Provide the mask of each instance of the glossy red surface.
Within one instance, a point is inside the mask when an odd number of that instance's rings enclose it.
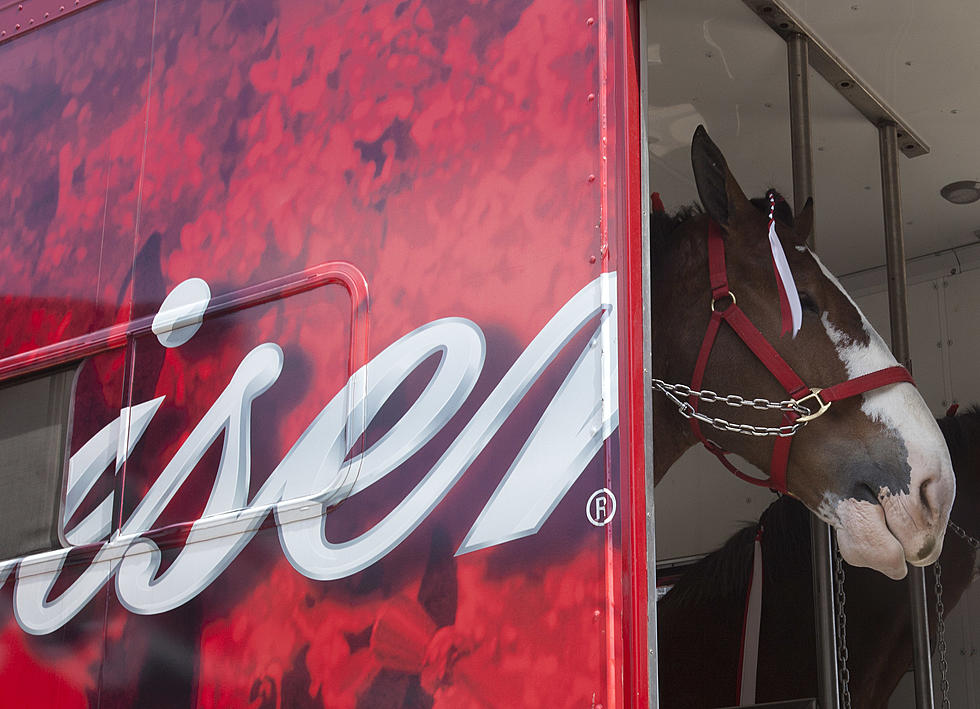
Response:
[[[284,556],[272,516],[225,571],[190,601],[164,613],[143,616],[125,609],[112,579],[68,624],[48,634],[28,635],[11,613],[16,572],[0,587],[0,700],[4,705],[131,707],[321,707],[636,706],[643,691],[642,568],[642,461],[641,370],[633,353],[639,336],[637,223],[626,216],[639,191],[625,161],[638,137],[622,127],[635,117],[623,7],[561,0],[349,2],[215,0],[193,3],[109,0],[0,47],[0,193],[8,224],[0,234],[1,373],[8,377],[72,353],[86,355],[77,387],[71,447],[73,454],[126,406],[166,397],[124,466],[104,473],[69,524],[113,494],[113,529],[126,522],[250,351],[269,341],[283,350],[282,376],[252,405],[250,495],[254,495],[312,420],[359,366],[420,325],[451,316],[476,322],[486,339],[486,362],[472,393],[449,423],[396,471],[329,511],[329,538],[350,540],[373,526],[407,495],[447,449],[527,345],[570,298],[605,271],[619,271],[620,429],[613,432],[536,534],[458,556],[455,552],[589,340],[578,334],[532,387],[459,481],[413,533],[376,564],[343,579],[319,582],[298,573]],[[208,316],[188,344],[166,349],[146,327],[168,293],[189,277],[206,280],[218,306],[244,290],[328,262],[349,264],[365,277],[370,297],[364,358],[350,287],[334,283]],[[166,571],[207,502],[225,438],[219,437],[153,524]],[[422,394],[438,363],[431,357],[402,383],[352,448],[355,453],[380,440]],[[590,494],[606,486],[618,497],[621,511],[606,528],[590,525],[584,513]],[[50,598],[68,589],[96,553],[93,545],[72,551]],[[607,114],[601,131],[597,97],[604,91]]]

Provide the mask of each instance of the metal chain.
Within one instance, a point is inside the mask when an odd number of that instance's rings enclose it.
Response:
[[[849,670],[847,666],[848,657],[846,619],[846,598],[844,586],[845,575],[841,556],[839,551],[835,545],[834,552],[836,593],[837,631],[838,669],[839,694],[842,709],[851,709],[851,698],[849,690]]]
[[[970,535],[964,530],[950,520],[948,523],[948,528],[952,530],[956,535],[963,539],[976,551],[980,550],[980,541]]]
[[[944,607],[942,598],[943,588],[941,580],[941,563],[937,560],[934,565],[937,618],[937,648],[939,656],[940,686],[942,699],[941,708],[950,709],[949,692],[949,683],[947,675],[948,670],[947,655],[947,646],[945,638]]]
[[[806,423],[798,422],[777,427],[756,426],[747,424],[733,423],[721,418],[707,416],[694,409],[693,405],[684,399],[694,397],[705,403],[720,403],[734,407],[747,407],[759,410],[773,410],[785,412],[795,412],[801,416],[810,415],[811,411],[792,399],[776,402],[761,398],[747,399],[736,394],[721,395],[709,390],[692,390],[689,386],[681,384],[671,384],[655,378],[651,380],[654,387],[665,394],[672,402],[676,404],[681,415],[688,419],[692,418],[720,430],[762,437],[767,436],[789,437]]]
[[[947,647],[945,636],[945,627],[944,618],[945,610],[942,598],[943,590],[941,578],[942,570],[941,563],[937,560],[934,565],[936,603],[937,617],[937,648],[939,659],[941,702],[942,709],[950,709],[948,672]],[[947,527],[976,551],[980,550],[980,540],[973,537],[960,527],[950,520]]]

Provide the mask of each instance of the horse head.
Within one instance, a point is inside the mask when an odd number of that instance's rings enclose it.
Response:
[[[714,452],[731,451],[778,480],[764,482],[797,498],[836,529],[842,555],[852,565],[871,567],[897,579],[906,575],[906,563],[925,566],[938,558],[956,487],[949,455],[940,430],[921,396],[852,299],[805,244],[814,222],[810,200],[795,219],[776,213],[775,230],[797,291],[783,294],[783,303],[798,296],[802,314],[799,330],[787,332],[769,232],[770,215],[753,205],[736,182],[720,150],[699,126],[692,143],[693,173],[706,214],[691,216],[652,242],[654,381],[689,384],[700,379],[691,389],[741,395],[749,401],[782,403],[778,410],[729,405],[711,396],[696,398],[674,389],[674,402],[689,419],[695,411],[714,423],[689,425],[672,407],[667,397],[656,396],[654,418],[655,477],[658,481],[681,453],[701,440]],[[706,347],[705,336],[718,314],[734,306],[760,337],[738,334],[734,318],[720,318],[714,342]],[[775,435],[745,435],[745,426],[755,426]],[[741,432],[724,425],[722,420],[742,424]]]

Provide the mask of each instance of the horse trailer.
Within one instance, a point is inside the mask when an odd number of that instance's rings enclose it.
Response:
[[[980,702],[980,594],[970,589],[946,621],[942,658],[929,665],[930,574],[953,498],[949,458],[907,452],[943,444],[932,417],[980,400],[973,369],[980,268],[977,156],[968,128],[980,104],[964,91],[980,57],[969,33],[976,13],[963,3],[808,3],[804,0],[514,0],[486,2],[451,0],[22,0],[0,7],[0,314],[5,322],[0,347],[0,705],[129,709],[230,707],[272,708],[670,707],[659,699],[657,599],[682,572],[785,491],[840,527],[844,559],[899,576],[909,567],[909,584],[916,666],[888,707]],[[748,368],[728,366],[727,403],[779,398],[772,432],[754,442],[783,452],[747,462],[755,488],[727,474],[703,449],[684,454],[655,491],[655,424],[678,411],[654,381],[668,313],[680,319],[670,335],[697,348],[704,324],[744,309],[769,345],[808,386],[784,394],[774,379],[756,393]],[[711,294],[705,267],[696,318],[684,319],[651,261],[651,212],[698,214],[720,243],[750,223],[764,257],[727,252],[731,292]],[[822,499],[858,509],[841,484],[869,488],[847,464],[807,465],[834,421],[880,470],[897,454],[904,482],[881,486],[923,523],[905,535],[885,500],[873,503],[889,550],[855,542],[847,513],[834,519]],[[847,706],[831,528],[812,517],[819,678],[775,707]],[[859,338],[785,283],[790,273],[831,289],[840,310],[863,312],[896,352],[853,368],[816,357]],[[673,393],[683,414],[704,416],[725,402],[693,400],[688,378]],[[751,272],[775,298],[736,301],[735,275]],[[922,421],[929,425],[897,442],[887,416]],[[870,415],[860,403],[896,390],[911,393]],[[736,176],[747,197],[773,196],[758,212],[733,200]],[[779,219],[774,189],[807,221]],[[735,660],[702,681],[721,684],[736,673]],[[794,313],[789,335],[786,298],[814,312]],[[732,691],[730,706],[767,701]],[[705,382],[727,368],[715,358]]]

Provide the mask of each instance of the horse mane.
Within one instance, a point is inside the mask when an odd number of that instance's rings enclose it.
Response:
[[[695,202],[683,206],[673,213],[662,211],[652,211],[650,217],[650,238],[656,252],[660,250],[656,247],[664,246],[669,243],[668,239],[680,225],[692,218],[700,216],[704,214],[703,206]]]
[[[717,550],[704,557],[685,572],[661,602],[667,601],[681,605],[698,605],[723,599],[744,598],[750,579],[754,549],[754,542],[759,526],[763,527],[762,541],[764,564],[764,584],[775,582],[774,574],[784,575],[789,567],[796,568],[796,563],[809,564],[810,527],[808,523],[809,513],[804,505],[791,497],[782,496],[771,504],[763,513],[758,523],[749,523],[733,535]],[[779,559],[771,563],[765,559]]]
[[[672,213],[653,210],[650,216],[650,234],[654,252],[659,251],[659,247],[665,246],[675,230],[690,219],[705,214],[703,207],[697,201],[682,206]],[[778,220],[790,227],[794,226],[794,215],[789,205],[779,192],[771,187],[767,192],[771,191],[775,197],[776,204],[775,213]],[[768,198],[764,197],[752,198],[750,202],[763,214],[768,215],[769,205]]]
[[[946,416],[937,420],[945,439],[952,459],[957,460],[969,454],[968,449],[980,435],[980,405],[974,404],[965,412],[952,416]]]

